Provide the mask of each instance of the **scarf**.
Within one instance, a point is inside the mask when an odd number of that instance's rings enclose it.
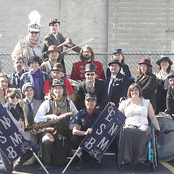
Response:
[[[167,77],[169,75],[166,71],[166,73],[161,70],[155,73],[155,74],[158,80],[159,79],[164,81]]]
[[[67,112],[67,102],[66,97],[63,97],[59,100],[58,101],[55,97],[53,100],[52,106],[53,112],[53,114],[58,115],[62,114]]]
[[[92,123],[92,120],[93,114],[97,111],[96,106],[91,114],[88,113],[86,107],[85,110],[86,114],[88,115],[90,124]]]
[[[32,48],[33,48],[39,45],[40,41],[39,42],[39,38],[35,41],[31,41],[29,37],[29,35],[26,36],[26,41],[28,45]]]
[[[31,71],[30,74],[32,75],[34,83],[35,91],[34,98],[40,100],[41,98],[41,92],[43,91],[40,90],[39,77],[41,76],[41,72],[39,68],[36,72]]]

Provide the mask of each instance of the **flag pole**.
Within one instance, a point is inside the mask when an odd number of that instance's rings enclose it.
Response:
[[[67,169],[75,157],[77,153],[78,153],[81,148],[80,145],[74,154],[69,162],[64,169],[62,173],[63,174],[64,174]]]

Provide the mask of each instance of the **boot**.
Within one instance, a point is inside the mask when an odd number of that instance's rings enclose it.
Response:
[[[83,160],[82,162],[81,158],[78,157],[78,163],[74,170],[77,171],[81,171],[83,168]]]

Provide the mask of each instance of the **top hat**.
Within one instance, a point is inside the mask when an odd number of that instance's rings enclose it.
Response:
[[[95,94],[91,94],[87,93],[85,96],[85,100],[89,99],[93,99],[93,100],[97,101],[97,98]]]
[[[60,26],[60,21],[57,19],[51,19],[49,22],[49,26],[52,24],[58,23]]]
[[[22,93],[24,94],[26,90],[28,87],[32,87],[35,92],[35,88],[33,83],[29,82],[28,82],[26,83],[22,86]]]
[[[96,66],[96,65],[91,63],[87,63],[85,67],[85,72],[84,70],[85,74],[87,72],[93,72],[97,73]]]
[[[38,62],[39,64],[40,65],[41,65],[40,58],[37,56],[31,56],[28,61],[28,66],[30,66],[30,63],[34,62]]]
[[[162,56],[156,63],[157,65],[161,65],[159,64],[163,61],[168,61],[171,66],[173,63],[170,59],[169,57]]]
[[[60,55],[61,53],[61,52],[56,45],[53,45],[49,46],[48,51],[46,51],[46,53],[47,57],[49,52],[50,53],[52,51],[57,51]]]
[[[147,58],[144,58],[140,60],[142,61],[138,63],[139,65],[143,64],[150,65],[148,66],[152,67],[151,62],[151,60]]]
[[[113,54],[114,54],[118,53],[123,54],[122,49],[114,49]]]
[[[63,79],[53,79],[53,82],[51,87],[59,86],[66,87],[64,84],[64,83]]]
[[[52,69],[50,70],[53,71],[59,71],[64,72],[64,68],[62,64],[60,63],[55,63]]]
[[[121,64],[117,59],[113,59],[109,61],[108,65],[110,66],[112,64],[119,64],[117,65],[121,66]]]

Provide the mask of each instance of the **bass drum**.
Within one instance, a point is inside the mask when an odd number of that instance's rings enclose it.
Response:
[[[163,116],[157,116],[157,120],[158,120],[161,131],[161,132],[158,138],[157,137],[157,141],[158,157],[159,161],[169,161],[173,159],[174,159],[174,120],[171,119]]]

